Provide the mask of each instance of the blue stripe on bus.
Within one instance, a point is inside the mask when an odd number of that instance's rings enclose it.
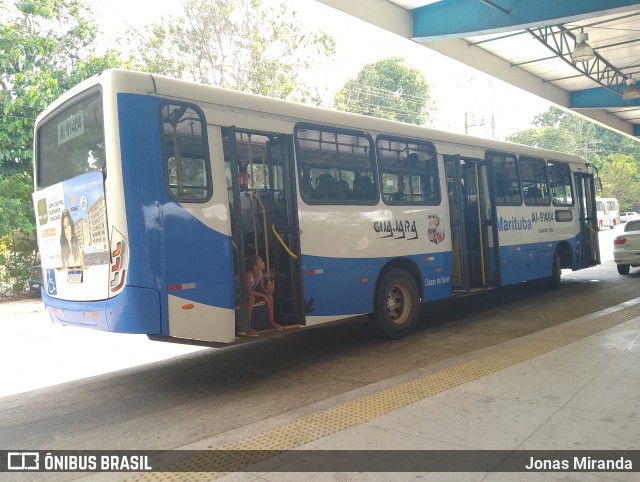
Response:
[[[159,293],[155,290],[127,286],[118,296],[107,300],[86,302],[62,300],[48,296],[43,289],[42,298],[52,320],[56,323],[93,328],[98,330],[122,333],[147,334],[161,334]]]
[[[532,243],[500,247],[500,257],[501,285],[505,286],[533,280],[552,276],[553,258],[556,249],[560,242],[559,240],[554,242]],[[570,245],[573,256],[572,268],[575,270],[580,268],[579,263],[579,250],[580,236],[565,240]]]
[[[170,225],[172,229],[165,229],[165,261],[167,273],[171,273],[175,278],[165,280],[166,284],[165,289],[186,284],[185,289],[172,289],[171,294],[187,300],[232,310],[235,306],[234,299],[233,254],[231,238],[206,226],[175,202],[168,202],[164,205],[163,214],[165,225]],[[181,251],[175,256],[171,254],[172,249]]]
[[[380,270],[395,258],[337,258],[302,255],[302,267],[305,305],[311,310],[306,313],[315,316],[346,316],[373,312],[376,283]],[[451,275],[452,257],[450,252],[407,256],[403,257],[412,261],[420,269],[421,277],[419,291],[423,293],[423,301],[431,301],[449,296],[452,292]]]

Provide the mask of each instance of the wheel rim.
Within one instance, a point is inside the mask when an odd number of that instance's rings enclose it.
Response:
[[[385,305],[387,316],[390,321],[397,325],[402,325],[409,319],[410,311],[410,306],[408,302],[410,295],[407,287],[401,284],[393,284],[387,293]]]

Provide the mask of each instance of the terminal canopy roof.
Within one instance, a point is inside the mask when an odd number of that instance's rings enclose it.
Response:
[[[640,139],[640,0],[336,0],[318,0],[323,3],[414,41],[543,98],[561,107],[568,108],[620,133]]]

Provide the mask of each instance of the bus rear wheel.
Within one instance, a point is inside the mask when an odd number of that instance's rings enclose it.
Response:
[[[415,329],[418,323],[420,308],[420,301],[417,287],[414,278],[402,269],[393,269],[384,275],[378,287],[375,300],[375,312],[370,318],[370,327],[376,335],[387,338],[398,339],[411,334]]]

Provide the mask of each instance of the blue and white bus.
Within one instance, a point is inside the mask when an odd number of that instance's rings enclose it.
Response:
[[[416,328],[421,303],[542,278],[557,287],[562,268],[577,270],[599,263],[594,181],[586,163],[577,156],[434,130],[267,98],[143,73],[110,70],[77,85],[39,115],[35,128],[34,197],[44,278],[43,299],[52,321],[114,332],[141,333],[158,340],[226,344],[248,340],[244,259],[257,252],[266,262],[266,276],[275,281],[276,321],[288,329],[303,328],[366,315],[375,333],[398,339]]]

